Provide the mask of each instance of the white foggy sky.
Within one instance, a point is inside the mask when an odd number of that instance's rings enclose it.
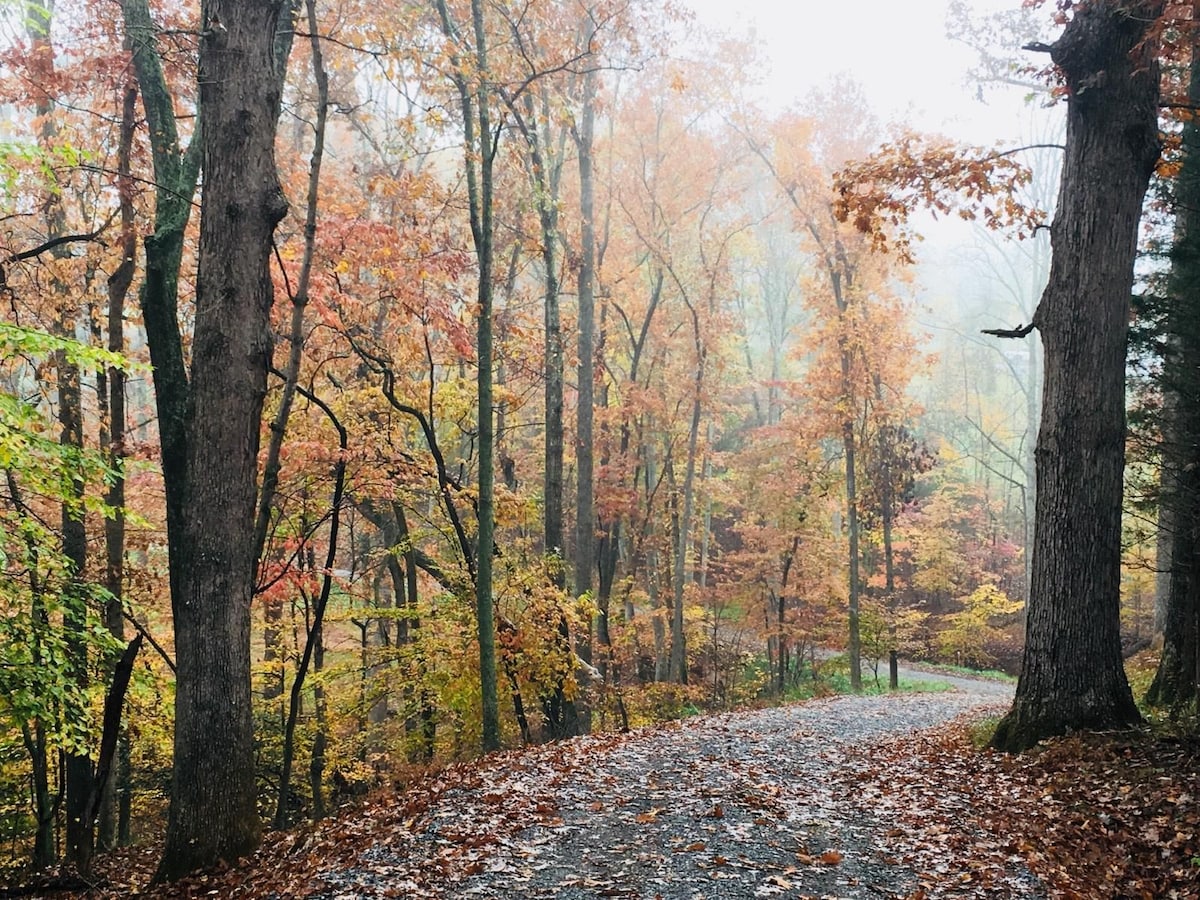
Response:
[[[946,0],[859,0],[850,4],[810,0],[682,0],[704,25],[742,36],[753,29],[769,60],[770,72],[765,89],[767,103],[774,108],[786,107],[813,88],[826,85],[835,73],[846,72],[862,85],[875,113],[885,121],[905,121],[920,130],[935,131],[964,140],[988,144],[1015,137],[1021,131],[1021,99],[1018,90],[989,95],[987,105],[976,100],[974,87],[966,83],[966,71],[974,61],[972,50],[945,37]],[[984,12],[1018,6],[1021,0],[971,0],[972,9]]]
[[[700,24],[741,37],[752,29],[767,58],[769,70],[762,98],[769,109],[780,110],[804,98],[812,89],[827,86],[834,75],[845,72],[861,85],[873,112],[885,123],[903,123],[918,131],[933,132],[973,144],[1015,146],[1047,139],[1045,129],[1061,118],[1062,111],[1028,103],[1021,88],[991,87],[982,102],[966,74],[977,61],[973,50],[946,37],[946,11],[950,0],[855,0],[843,3],[807,0],[679,0],[694,11]],[[981,276],[968,264],[978,237],[970,226],[953,216],[935,219],[919,210],[912,223],[924,239],[917,247],[918,264],[913,289],[920,302],[920,328],[941,339],[958,327],[959,295],[972,284],[977,293]],[[1021,0],[969,0],[973,12],[980,14],[1019,7]],[[988,327],[1004,324],[1011,311],[998,308]]]

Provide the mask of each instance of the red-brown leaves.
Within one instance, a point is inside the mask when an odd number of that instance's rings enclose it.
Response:
[[[991,229],[1013,229],[1020,235],[1029,235],[1043,219],[1045,213],[1022,202],[1021,191],[1030,181],[1030,170],[1013,157],[1014,151],[990,151],[983,148],[958,145],[948,140],[908,134],[885,144],[866,160],[848,165],[834,175],[835,215],[868,236],[877,250],[893,249],[908,260],[912,238],[908,219],[915,208],[924,207],[937,214],[956,214],[966,220],[980,220]]]
[[[888,834],[888,851],[923,873],[926,896],[1007,896],[1013,861],[1024,863],[1059,897],[1191,897],[1200,889],[1200,838],[1200,748],[1193,741],[1155,738],[1140,732],[1117,735],[1079,735],[1055,741],[1018,758],[972,749],[960,725],[871,748],[862,758],[864,782],[858,783],[859,796],[875,810],[894,816],[896,825]]]

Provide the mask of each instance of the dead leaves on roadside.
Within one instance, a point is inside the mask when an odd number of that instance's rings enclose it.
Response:
[[[797,798],[786,791],[781,771],[714,750],[658,770],[623,770],[646,751],[627,746],[640,737],[603,735],[502,754],[432,772],[401,792],[315,826],[269,836],[258,854],[235,867],[147,893],[154,897],[298,898],[307,896],[386,897],[488,896],[494,878],[510,885],[538,883],[550,848],[605,816],[622,839],[605,847],[615,867],[603,876],[573,874],[559,888],[580,887],[593,896],[630,896],[627,869],[678,862],[714,881],[731,882],[753,869],[761,896],[786,895],[812,884],[852,878],[873,848],[877,863],[918,873],[906,900],[1052,895],[1063,899],[1200,897],[1200,741],[1143,734],[1068,737],[1016,758],[973,749],[961,724],[890,739],[840,744],[808,757],[814,779],[802,798],[806,815],[886,823],[872,845],[840,844],[815,820],[795,818]],[[157,853],[143,848],[137,858],[101,858],[110,887],[89,894],[97,899],[129,896],[144,888]],[[715,720],[707,725],[714,748],[759,739]],[[582,772],[600,773],[603,789],[580,786]],[[800,837],[811,824],[812,849]]]
[[[886,834],[886,853],[921,872],[919,897],[1005,897],[1029,885],[1019,872],[1025,866],[1054,892],[1067,900],[1102,898],[1185,898],[1200,895],[1200,743],[1152,737],[1148,732],[1076,736],[1055,740],[1018,757],[973,749],[961,724],[918,734],[859,753],[851,776],[858,801],[895,824]]]

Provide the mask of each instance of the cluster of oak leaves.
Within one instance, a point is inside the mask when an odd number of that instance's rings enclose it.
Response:
[[[1022,756],[1010,757],[974,747],[968,722],[961,722],[849,750],[846,762],[833,772],[833,791],[889,824],[887,860],[920,874],[919,887],[906,898],[1011,896],[1014,865],[1028,867],[1056,897],[1182,898],[1200,895],[1200,743],[1192,730],[1171,733],[1083,735],[1054,740]],[[159,848],[144,847],[100,859],[99,884],[88,896],[106,898],[141,893],[153,897],[306,897],[321,887],[320,873],[363,867],[363,849],[374,846],[407,846],[421,822],[436,813],[442,820],[455,805],[446,798],[470,789],[482,802],[465,809],[434,855],[414,853],[402,871],[389,864],[387,880],[404,885],[403,896],[445,896],[446,880],[481,870],[490,852],[529,825],[560,823],[553,789],[587,766],[604,765],[605,753],[631,737],[609,733],[577,741],[524,749],[451,766],[312,827],[268,836],[258,854],[232,869],[161,888],[147,888]],[[831,850],[797,858],[795,871],[842,865],[841,853]],[[515,769],[540,773],[528,790],[505,790]]]

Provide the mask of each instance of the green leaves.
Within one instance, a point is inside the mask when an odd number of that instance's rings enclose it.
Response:
[[[63,510],[76,517],[114,512],[90,486],[107,485],[114,473],[102,453],[60,442],[44,409],[8,390],[0,390],[0,465],[4,479],[0,502],[0,715],[19,725],[38,721],[53,744],[71,751],[84,751],[91,735],[92,710],[99,705],[93,691],[102,691],[103,679],[89,680],[79,670],[78,646],[81,638],[92,651],[87,655],[94,661],[107,659],[118,646],[96,614],[110,598],[100,586],[80,582],[61,546],[61,538],[53,524]],[[120,354],[88,347],[75,341],[0,322],[0,358],[35,364],[53,356],[81,367],[127,367]],[[22,385],[23,373],[19,363],[6,384]]]
[[[17,722],[42,721],[52,745],[74,752],[87,752],[92,734],[93,712],[102,698],[104,680],[98,679],[85,688],[77,677],[66,632],[55,624],[74,607],[74,615],[82,614],[89,644],[98,651],[97,656],[104,659],[121,648],[92,610],[109,595],[97,587],[83,592],[48,593],[38,597],[26,596],[27,606],[5,604],[5,615],[0,616],[0,715]],[[6,572],[4,593],[6,601],[18,599],[8,594],[9,582]]]
[[[23,176],[34,169],[43,183],[41,188],[56,194],[61,190],[56,172],[58,168],[77,168],[96,158],[94,154],[82,148],[64,143],[49,148],[32,143],[10,142],[0,142],[0,182],[4,186],[6,195],[11,198],[17,194]]]
[[[7,390],[0,389],[0,465],[19,489],[78,510],[81,501],[73,487],[78,481],[87,484],[109,483],[113,474],[103,454],[60,443],[53,432],[51,423],[39,407]],[[127,371],[133,368],[122,355],[36,330],[0,322],[0,359],[23,357],[31,364],[58,353],[69,363],[82,368],[116,367]],[[112,512],[95,496],[84,496],[82,509],[107,515]],[[18,506],[17,498],[9,497]]]
[[[66,361],[81,368],[115,367],[128,372],[135,368],[119,353],[87,345],[68,338],[58,337],[43,331],[26,328],[0,321],[0,358],[6,359],[15,356],[22,356],[34,358],[44,358],[56,353],[64,354]]]

